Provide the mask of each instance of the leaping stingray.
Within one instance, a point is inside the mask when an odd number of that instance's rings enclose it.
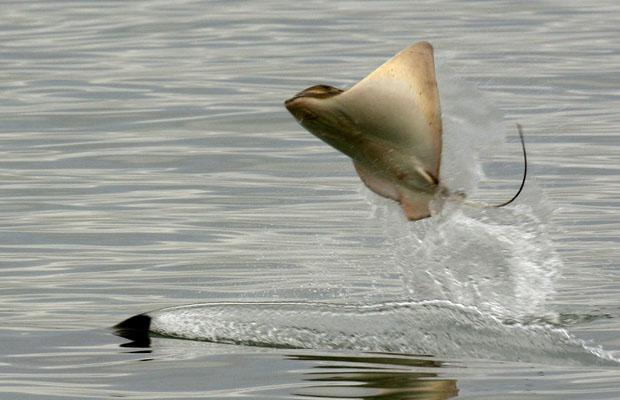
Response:
[[[398,201],[408,219],[417,220],[430,216],[429,204],[437,193],[448,195],[449,191],[439,183],[442,142],[442,124],[439,95],[436,81],[432,45],[427,42],[420,42],[407,47],[348,90],[343,90],[325,85],[318,85],[307,88],[284,102],[285,106],[303,127],[322,140],[350,157],[353,161],[356,172],[367,187],[381,196]],[[520,190],[508,201],[492,207],[499,207],[509,204],[521,193],[527,172],[525,168]],[[526,156],[521,129],[518,125],[525,161]]]

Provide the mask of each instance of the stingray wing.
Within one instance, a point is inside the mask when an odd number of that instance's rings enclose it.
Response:
[[[303,91],[285,102],[287,108],[305,128],[335,148],[352,158],[359,176],[370,189],[383,196],[399,201],[403,210],[409,219],[416,220],[430,215],[429,204],[438,188],[442,141],[442,125],[438,91],[435,74],[432,46],[426,42],[419,42],[403,50],[348,90],[344,91],[323,85],[314,86]]]
[[[364,134],[390,142],[396,147],[416,158],[420,163],[421,167],[438,179],[441,158],[442,136],[442,124],[439,97],[435,73],[432,46],[427,42],[420,42],[407,47],[348,90],[337,97],[338,104],[356,121],[358,126],[364,127]]]

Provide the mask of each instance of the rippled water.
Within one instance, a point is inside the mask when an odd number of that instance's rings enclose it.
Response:
[[[518,5],[500,1],[245,2],[239,1],[56,1],[3,2],[0,12],[0,240],[0,396],[4,399],[59,398],[343,398],[396,399],[499,398],[616,399],[620,397],[620,287],[620,200],[620,94],[619,5],[614,1],[580,2],[570,0]],[[515,206],[487,213],[446,204],[435,217],[415,224],[404,222],[397,207],[363,189],[347,159],[300,128],[282,106],[283,99],[316,82],[348,87],[402,48],[423,38],[434,43],[445,128],[442,180],[449,186],[486,201],[508,198],[517,187],[521,169],[515,123],[524,125],[531,172],[525,193]],[[149,348],[120,347],[127,341],[113,335],[109,327],[132,315],[165,307],[208,302],[198,310],[201,326],[173,319],[186,315],[173,308],[172,331],[219,343],[154,337]]]

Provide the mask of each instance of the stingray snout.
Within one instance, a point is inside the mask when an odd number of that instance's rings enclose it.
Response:
[[[311,103],[311,98],[297,95],[285,101],[284,104],[288,111],[294,116],[296,120],[300,123],[307,121],[315,120],[319,118]]]

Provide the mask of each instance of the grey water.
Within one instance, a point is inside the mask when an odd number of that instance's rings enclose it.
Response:
[[[620,398],[620,112],[620,5],[614,0],[517,2],[493,1],[131,1],[0,1],[0,399],[132,398],[137,399],[249,398],[264,399],[616,399]],[[452,189],[465,191],[471,198],[488,202],[507,199],[518,187],[522,165],[515,124],[523,124],[530,163],[526,190],[514,205],[500,210],[475,210],[454,203],[436,204],[434,217],[413,224],[405,221],[396,205],[371,193],[360,183],[348,159],[300,128],[286,111],[281,102],[306,86],[321,83],[347,88],[403,48],[420,39],[433,43],[445,126],[441,179]],[[130,347],[127,340],[114,335],[110,327],[132,315],[152,311],[157,333],[147,347]]]

